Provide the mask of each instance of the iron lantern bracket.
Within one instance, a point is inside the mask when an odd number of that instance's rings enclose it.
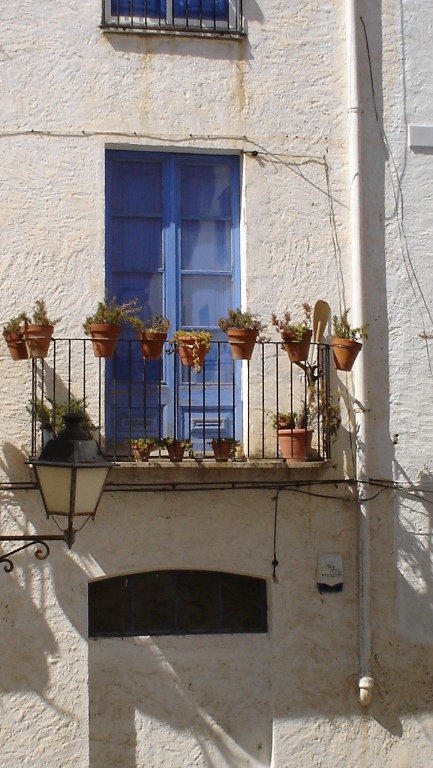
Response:
[[[47,542],[58,541],[62,541],[70,547],[72,543],[71,539],[71,532],[67,530],[60,534],[38,535],[32,535],[0,536],[0,542],[8,542],[12,547],[9,551],[0,553],[0,563],[4,563],[4,570],[8,573],[12,572],[14,568],[14,564],[11,559],[13,555],[32,546],[37,546],[34,554],[37,559],[41,561],[46,559],[51,551]]]

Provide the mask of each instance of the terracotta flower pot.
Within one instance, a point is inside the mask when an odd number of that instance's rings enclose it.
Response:
[[[19,360],[28,359],[28,352],[27,347],[25,341],[21,332],[11,332],[7,333],[4,333],[4,337],[9,350],[11,356],[14,361]]]
[[[137,462],[148,462],[152,451],[155,447],[155,443],[148,445],[146,449],[141,449],[133,445],[131,446],[132,450],[133,456]]]
[[[231,348],[232,358],[235,360],[250,360],[252,356],[258,334],[258,330],[254,329],[228,328],[227,333]]]
[[[197,372],[197,367],[200,368],[203,364],[208,351],[206,343],[200,343],[196,344],[194,337],[184,337],[181,341],[177,341],[179,354],[183,366],[195,367]]]
[[[331,340],[335,368],[338,370],[347,371],[351,371],[354,363],[362,347],[360,342],[353,340],[344,338],[332,337]]]
[[[227,462],[232,455],[234,450],[234,446],[233,442],[227,442],[223,440],[213,439],[212,442],[212,447],[214,455],[216,462]]]
[[[171,462],[176,463],[181,462],[183,459],[185,450],[185,446],[181,442],[176,440],[171,443],[168,443],[166,446],[167,451]]]
[[[302,340],[297,340],[295,335],[288,331],[282,331],[281,335],[286,352],[287,351],[289,358],[292,363],[303,362],[308,359],[312,334],[312,330],[306,329],[303,334]]]
[[[118,338],[121,330],[120,325],[100,324],[90,324],[90,333],[92,341],[94,356],[102,358],[111,358],[114,354]]]
[[[297,461],[307,461],[311,456],[311,448],[313,428],[301,429],[287,429],[278,429],[278,440],[281,453],[284,460]]]
[[[27,347],[28,353],[31,358],[46,358],[48,353],[51,340],[54,330],[54,325],[29,324],[24,327],[23,336]]]
[[[164,346],[167,336],[166,332],[147,331],[138,333],[138,337],[140,342],[143,358],[154,360],[158,360],[161,358]]]

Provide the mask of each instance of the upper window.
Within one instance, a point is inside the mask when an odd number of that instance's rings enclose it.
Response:
[[[242,19],[241,0],[105,0],[103,25],[125,29],[132,28],[139,30],[165,32],[200,32],[204,33],[231,34],[242,32]]]

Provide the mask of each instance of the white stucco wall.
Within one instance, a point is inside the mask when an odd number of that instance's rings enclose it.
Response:
[[[28,551],[17,557],[13,574],[0,574],[3,604],[0,750],[6,765],[57,768],[227,766],[424,768],[432,761],[432,691],[431,444],[431,342],[419,336],[433,333],[431,277],[432,150],[409,151],[407,140],[408,124],[433,125],[431,40],[432,10],[418,0],[376,3],[359,2],[362,93],[362,124],[366,247],[369,269],[365,277],[370,334],[364,349],[369,387],[369,458],[372,478],[402,483],[404,490],[371,489],[371,540],[371,603],[373,703],[367,711],[358,705],[358,524],[356,503],[346,484],[307,487],[305,496],[288,490],[280,494],[277,538],[278,584],[272,581],[274,490],[150,494],[105,493],[96,521],[83,529],[71,554],[53,543],[50,559],[40,564]],[[249,307],[266,317],[307,300],[328,299],[333,311],[351,303],[350,235],[345,7],[343,3],[245,2],[247,36],[242,42],[102,34],[99,2],[82,6],[21,2],[18,13],[3,5],[0,28],[0,265],[3,319],[31,306],[43,294],[52,315],[61,317],[55,334],[80,338],[82,322],[104,291],[104,153],[106,147],[243,152],[243,286]],[[265,636],[87,640],[87,586],[89,579],[141,570],[184,567],[235,571],[268,579],[269,633]],[[4,344],[0,349],[1,481],[28,480],[23,462],[30,449],[30,428],[26,405],[31,393],[30,364],[12,364]],[[36,492],[13,489],[2,493],[2,532],[49,531]],[[336,378],[347,411],[329,477],[352,476],[354,390],[352,375]],[[319,595],[316,585],[316,557],[325,551],[342,553],[345,576],[343,593]]]

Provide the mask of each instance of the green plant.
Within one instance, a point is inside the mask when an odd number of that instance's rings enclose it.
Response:
[[[170,326],[170,320],[167,318],[156,314],[153,319],[144,321],[138,316],[131,317],[130,323],[138,333],[151,332],[163,333],[167,332]]]
[[[241,444],[240,443],[239,441],[233,438],[229,437],[215,437],[211,439],[213,440],[208,441],[208,444],[211,445],[214,443],[225,444],[229,444],[234,446],[235,447]]]
[[[192,442],[187,439],[178,439],[168,436],[170,437],[165,437],[161,439],[160,444],[162,448],[167,448],[168,445],[180,445],[188,450],[192,450]]]
[[[305,429],[311,424],[312,416],[311,411],[305,403],[300,413],[294,412],[280,412],[273,414],[272,421],[272,426],[276,429]]]
[[[176,439],[169,436],[161,439],[159,445],[163,448],[167,449],[172,446],[175,451],[177,447],[178,448],[184,448],[185,451],[187,451],[190,458],[194,457],[193,445],[191,441],[187,439]]]
[[[325,387],[320,387],[318,400],[314,405],[312,409],[312,418],[319,417],[322,421],[322,425],[334,443],[337,438],[341,423],[340,393],[332,393],[327,400],[326,395]]]
[[[40,299],[35,301],[35,305],[33,310],[33,314],[31,318],[24,314],[22,316],[23,321],[25,325],[29,324],[38,325],[50,325],[54,326],[59,322],[59,318],[54,320],[49,318],[47,312],[46,306],[44,300]]]
[[[290,312],[286,311],[281,319],[277,318],[276,313],[272,313],[271,320],[272,325],[281,333],[292,335],[294,340],[301,341],[306,330],[308,330],[311,326],[311,317],[312,309],[310,304],[304,302],[302,305],[304,313],[304,318],[298,322],[293,322]]]
[[[142,438],[132,439],[131,442],[132,447],[137,449],[141,451],[148,451],[148,450],[158,446],[159,442],[155,436],[150,438]]]
[[[104,300],[99,302],[96,310],[94,314],[87,316],[83,326],[86,335],[90,335],[90,326],[94,324],[119,325],[122,321],[132,325],[135,321],[136,313],[140,311],[140,307],[137,306],[138,298],[122,304],[118,304],[114,296],[109,300],[106,294]]]
[[[199,352],[204,346],[206,353],[210,350],[212,335],[210,332],[202,330],[177,330],[170,341],[170,344],[174,345],[175,344],[180,345],[186,342],[191,351],[195,373],[200,373],[201,364],[199,356]]]
[[[338,338],[348,339],[357,341],[364,338],[368,338],[367,331],[369,324],[367,323],[360,327],[351,327],[348,321],[348,314],[351,308],[347,308],[340,316],[334,315],[333,318],[333,335]]]
[[[219,318],[218,325],[221,330],[225,332],[230,328],[244,329],[249,330],[255,330],[261,332],[266,330],[266,325],[256,316],[247,311],[243,311],[240,309],[230,309],[226,318]]]
[[[21,334],[23,330],[23,327],[26,321],[28,322],[28,319],[24,312],[19,315],[11,318],[7,321],[3,327],[3,335],[6,336],[7,334],[16,333]]]
[[[35,417],[38,422],[41,426],[52,426],[56,435],[65,427],[63,416],[67,413],[83,413],[83,420],[81,423],[81,428],[90,435],[92,430],[96,429],[89,416],[86,411],[86,404],[84,398],[77,398],[71,396],[69,402],[63,403],[56,403],[52,397],[48,396],[43,400],[39,398],[29,401],[27,408],[28,413]]]
[[[132,449],[136,451],[144,458],[148,458],[153,450],[159,448],[159,440],[155,437],[148,438],[139,438],[131,440],[131,445]]]

